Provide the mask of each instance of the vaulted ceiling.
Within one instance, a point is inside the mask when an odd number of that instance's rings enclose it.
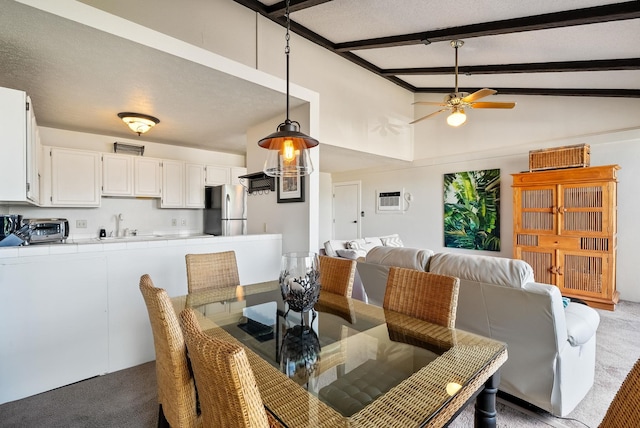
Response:
[[[448,43],[453,39],[464,39],[464,46],[459,49],[460,88],[467,92],[486,87],[496,89],[499,94],[563,95],[640,98],[640,1],[619,2],[603,0],[537,0],[533,2],[494,0],[291,0],[292,31],[413,93],[451,93],[454,86],[454,51]],[[159,117],[162,125],[138,139],[243,154],[246,150],[246,129],[283,113],[282,93],[243,81],[187,60],[69,19],[14,0],[0,0],[0,85],[28,91],[32,98],[40,125],[126,138],[133,136],[115,115],[120,111],[138,111]],[[357,164],[363,168],[389,159],[328,145],[321,152],[321,171],[332,172],[347,170]],[[271,0],[233,0],[283,26],[285,3]],[[58,9],[79,8],[80,2],[60,2]],[[302,100],[291,99],[298,106]]]
[[[460,85],[469,93],[487,86],[503,94],[616,97],[640,97],[640,1],[623,2],[596,0],[537,0],[533,2],[490,0],[429,1],[425,0],[290,0],[291,30],[313,42],[414,93],[451,93],[454,85],[454,50],[449,46],[452,40],[462,40],[466,43],[459,50]],[[285,1],[233,0],[282,25],[285,21]]]

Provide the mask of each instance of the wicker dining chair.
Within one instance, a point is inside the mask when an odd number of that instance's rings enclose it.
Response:
[[[456,316],[459,287],[459,279],[455,277],[435,274],[427,272],[397,267],[390,267],[388,276],[383,304],[383,308],[401,313],[450,328],[454,328]]]
[[[140,279],[139,287],[146,304],[153,334],[156,357],[156,372],[158,387],[159,415],[158,420],[158,427],[188,428],[197,427],[202,427],[202,419],[198,412],[197,395],[194,378],[191,373],[185,342],[179,322],[168,295],[164,289],[155,287],[149,275],[145,274]]]
[[[187,308],[180,313],[180,320],[201,399],[201,408],[204,426],[209,427],[241,428],[278,427],[282,426],[265,410],[256,380],[245,350],[239,345],[210,336],[202,332],[194,310]]]
[[[188,286],[188,293],[198,290],[210,288],[218,288],[231,287],[240,285],[235,251],[227,251],[225,252],[198,254],[185,254]]]
[[[626,377],[611,403],[599,427],[602,428],[633,428],[640,427],[640,394],[637,392],[640,391],[640,359],[638,359]]]
[[[323,256],[319,256],[319,266],[321,289],[322,292],[329,292],[350,298],[352,296],[353,286],[356,268],[356,261],[351,259]]]

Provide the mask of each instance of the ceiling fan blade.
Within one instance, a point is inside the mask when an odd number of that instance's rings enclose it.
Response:
[[[442,109],[440,110],[423,117],[410,122],[410,124],[414,124],[420,121],[427,119],[436,115],[440,113],[449,110],[447,109]]]
[[[497,93],[497,91],[492,89],[485,88],[477,91],[463,98],[462,99],[461,101],[466,103],[470,103],[478,99]]]
[[[515,107],[515,102],[475,102],[470,105],[473,109],[481,108],[504,109],[510,109]]]
[[[421,101],[419,102],[415,102],[411,104],[416,105],[432,105],[443,106],[447,106],[447,104],[446,103],[438,102]]]

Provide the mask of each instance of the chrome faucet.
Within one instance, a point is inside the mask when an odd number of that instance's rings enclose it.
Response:
[[[121,231],[121,222],[124,221],[124,217],[122,213],[116,215],[116,237],[120,237],[122,232]]]

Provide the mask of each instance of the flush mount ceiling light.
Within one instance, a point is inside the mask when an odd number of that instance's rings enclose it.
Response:
[[[147,132],[154,126],[160,122],[157,118],[148,115],[136,113],[128,112],[117,113],[119,117],[128,125],[131,130],[139,135]]]
[[[289,0],[287,0],[285,13],[286,21],[286,45],[285,49],[286,61],[286,120],[278,126],[277,131],[260,140],[257,144],[261,147],[269,150],[263,171],[266,175],[274,177],[297,177],[311,174],[314,170],[308,149],[316,146],[320,143],[315,139],[300,132],[300,123],[289,120],[289,56],[290,50],[289,43],[290,37]]]

